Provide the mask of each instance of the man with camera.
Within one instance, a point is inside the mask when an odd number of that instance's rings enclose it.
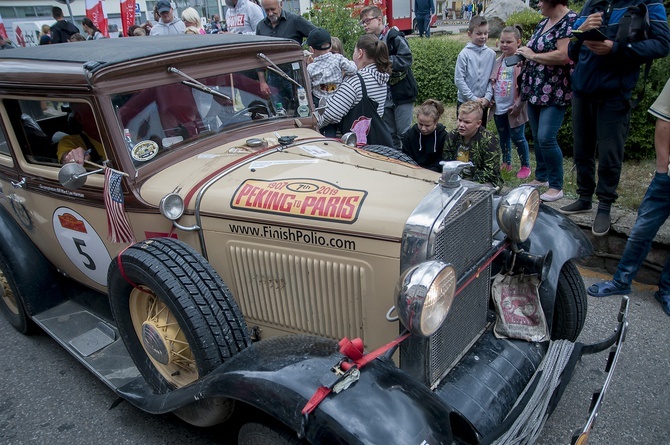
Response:
[[[596,236],[606,236],[610,227],[610,209],[618,196],[616,192],[620,178],[625,144],[629,129],[632,92],[639,78],[641,66],[657,58],[665,57],[670,51],[670,32],[663,3],[658,0],[645,0],[637,6],[638,0],[593,1],[588,0],[573,28],[574,41],[569,45],[569,56],[575,63],[572,79],[572,116],[578,200],[559,209],[564,213],[571,214],[591,211],[594,191],[598,198],[598,208],[592,227],[592,233]],[[596,185],[596,150],[598,154],[598,180]],[[577,39],[577,33],[591,32]]]

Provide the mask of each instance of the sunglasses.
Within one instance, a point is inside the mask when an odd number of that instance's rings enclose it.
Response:
[[[371,21],[375,19],[379,19],[379,16],[374,16],[376,17],[371,17],[364,19],[363,18],[360,22],[361,25],[368,25]]]

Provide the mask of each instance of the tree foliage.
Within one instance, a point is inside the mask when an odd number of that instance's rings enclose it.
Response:
[[[360,19],[358,12],[353,10],[351,0],[327,0],[323,1],[313,2],[313,7],[304,15],[308,20],[316,26],[327,29],[331,35],[339,38],[343,44],[345,56],[351,58],[354,49],[359,37],[365,32],[359,23]]]

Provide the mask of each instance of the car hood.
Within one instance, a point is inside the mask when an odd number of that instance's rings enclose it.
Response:
[[[198,205],[201,216],[221,216],[230,219],[311,228],[322,230],[367,234],[382,237],[400,238],[406,221],[411,213],[428,192],[436,186],[437,173],[364,150],[343,145],[338,141],[325,139],[312,130],[298,129],[289,133],[296,138],[291,145],[283,147],[277,143],[277,132],[259,136],[269,146],[261,149],[251,149],[243,139],[221,146],[168,167],[142,184],[140,191],[142,199],[156,206],[167,192],[174,191],[184,198],[188,211],[194,211]]]

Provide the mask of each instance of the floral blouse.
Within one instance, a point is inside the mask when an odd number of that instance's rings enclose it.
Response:
[[[522,99],[534,105],[541,106],[565,106],[569,104],[572,96],[570,78],[573,66],[572,61],[565,65],[545,65],[527,59],[522,79],[521,95]],[[578,16],[574,11],[570,11],[546,32],[542,32],[549,18],[545,18],[538,24],[527,46],[536,53],[546,53],[557,49],[557,41],[570,36],[572,31],[572,27]]]

